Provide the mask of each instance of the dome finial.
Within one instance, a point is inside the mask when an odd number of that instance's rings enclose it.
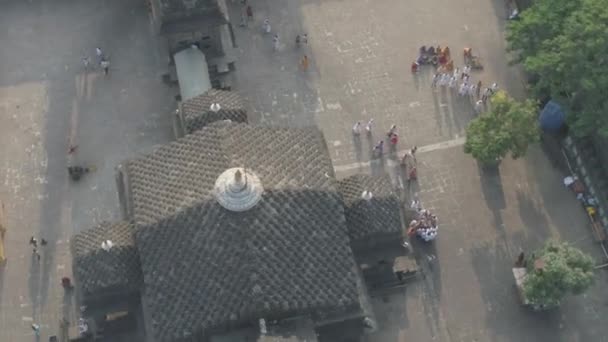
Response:
[[[263,187],[258,177],[250,171],[239,168],[232,168],[223,172],[216,181],[214,191],[215,196],[218,202],[225,208],[232,211],[245,211],[255,206],[260,199],[263,192]]]

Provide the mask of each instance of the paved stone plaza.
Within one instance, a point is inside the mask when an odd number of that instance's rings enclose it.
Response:
[[[339,179],[356,172],[390,172],[396,186],[405,185],[396,174],[395,156],[389,154],[381,161],[370,161],[370,150],[392,123],[397,125],[400,136],[399,151],[418,145],[419,182],[403,192],[418,194],[424,205],[440,216],[440,236],[432,246],[417,246],[425,274],[402,292],[374,300],[381,329],[367,340],[377,342],[428,341],[608,341],[608,330],[602,318],[608,315],[607,298],[602,290],[608,279],[600,271],[596,286],[585,296],[567,300],[559,311],[535,315],[518,306],[510,268],[519,251],[537,247],[548,237],[562,237],[602,260],[599,246],[593,241],[584,214],[574,197],[561,183],[562,175],[535,146],[524,160],[505,160],[498,173],[481,172],[474,161],[462,152],[464,127],[473,114],[469,104],[442,91],[431,91],[429,70],[413,76],[408,69],[420,45],[449,45],[458,62],[462,47],[471,46],[484,58],[485,70],[472,76],[487,85],[495,81],[516,96],[524,95],[520,73],[506,63],[503,34],[505,12],[503,2],[490,0],[405,2],[397,0],[309,0],[289,1],[251,0],[256,21],[247,28],[234,27],[240,54],[233,88],[249,99],[251,122],[271,125],[294,126],[317,125],[324,131]],[[172,139],[169,113],[175,109],[173,97],[177,90],[160,83],[165,61],[149,23],[144,2],[128,0],[40,1],[11,1],[0,3],[0,150],[2,154],[0,197],[6,208],[9,229],[6,245],[9,262],[0,274],[0,341],[35,341],[30,325],[34,322],[42,325],[42,342],[55,333],[66,302],[58,280],[69,271],[68,236],[104,220],[115,220],[119,215],[113,169],[121,161]],[[77,184],[69,184],[65,170],[69,141],[79,145],[73,159],[98,169]],[[111,56],[112,66],[108,78],[95,69],[85,73],[80,60],[86,54],[93,57],[95,46],[101,46]],[[355,121],[375,118],[375,137],[352,140],[351,128]],[[32,234],[49,240],[39,264],[33,259],[27,241]],[[273,53],[271,36],[262,34],[261,23],[267,17],[283,42],[280,51]],[[295,49],[294,35],[305,32],[310,36],[308,45]],[[311,61],[308,71],[299,70],[298,61],[305,53]],[[228,0],[232,18],[238,18],[239,2]],[[431,265],[423,260],[428,253],[438,257]]]

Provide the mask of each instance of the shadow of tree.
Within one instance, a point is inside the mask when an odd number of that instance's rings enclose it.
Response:
[[[503,237],[505,236],[504,224],[501,212],[506,207],[506,203],[500,173],[500,169],[497,167],[488,167],[481,165],[478,161],[478,166],[482,191],[486,204],[493,214],[495,227]]]
[[[534,234],[535,238],[534,240],[538,242],[543,241],[551,237],[551,230],[547,218],[540,208],[540,205],[523,192],[518,190],[516,194],[520,216],[527,229],[528,234]]]

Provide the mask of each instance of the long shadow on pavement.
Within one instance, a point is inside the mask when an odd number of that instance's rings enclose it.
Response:
[[[530,196],[519,190],[516,193],[520,216],[526,228],[527,234],[535,234],[535,242],[531,241],[532,245],[525,247],[532,248],[536,248],[539,241],[543,241],[551,237],[551,230],[547,218],[541,210],[539,204],[534,201]]]
[[[429,243],[424,242],[417,238],[410,240],[415,258],[420,268],[421,275],[420,278],[420,285],[423,286],[423,309],[427,322],[427,326],[431,329],[433,336],[440,335],[440,328],[439,323],[441,320],[439,304],[441,300],[442,287],[441,276],[441,267],[439,262],[438,251],[433,241]]]
[[[500,171],[498,167],[485,167],[478,163],[478,167],[481,180],[481,185],[484,198],[487,205],[493,214],[495,227],[500,233],[503,238],[505,234],[504,224],[501,212],[506,207],[504,191],[500,175]]]
[[[29,292],[30,300],[32,304],[32,317],[36,323],[37,322],[40,306],[40,273],[41,269],[40,265],[40,261],[38,261],[36,255],[32,252],[30,259],[30,265],[28,283],[28,288]]]

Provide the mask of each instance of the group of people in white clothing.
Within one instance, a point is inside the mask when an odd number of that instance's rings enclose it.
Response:
[[[416,215],[415,219],[410,222],[408,229],[408,236],[412,237],[417,236],[426,242],[432,241],[437,237],[438,233],[438,220],[436,216],[432,214],[427,210],[422,208],[421,203],[417,200],[413,200],[411,207],[416,210]]]
[[[443,68],[438,72],[434,74],[431,84],[431,88],[441,87],[445,87],[457,92],[460,97],[467,97],[474,101],[474,109],[478,114],[482,112],[487,101],[498,89],[497,82],[493,83],[490,87],[486,87],[482,93],[482,83],[480,79],[477,83],[471,80],[471,66],[465,65],[461,69],[457,67],[455,68]]]

